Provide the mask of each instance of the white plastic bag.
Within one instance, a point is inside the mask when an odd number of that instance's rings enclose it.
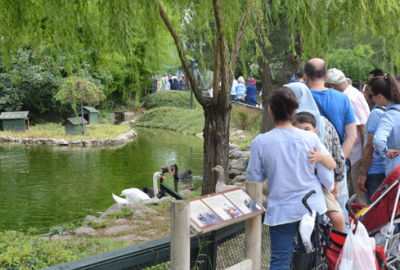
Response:
[[[304,214],[299,226],[300,236],[301,234],[302,241],[306,249],[306,252],[309,253],[313,250],[313,246],[311,241],[311,237],[315,224],[315,222],[316,212],[312,211],[312,215],[309,213]]]
[[[336,270],[376,270],[375,257],[372,251],[376,249],[373,243],[376,241],[371,241],[366,230],[364,226],[361,222],[358,222],[357,229],[353,235],[353,231],[355,227],[354,221],[352,221],[349,232],[347,236],[342,250],[337,261]]]

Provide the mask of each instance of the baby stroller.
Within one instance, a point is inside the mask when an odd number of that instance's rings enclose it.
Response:
[[[399,186],[400,182],[400,165],[397,165],[385,179],[373,195],[372,195],[371,200],[373,203],[367,206],[355,204],[351,204],[351,209],[357,212],[356,216],[365,226],[370,236],[374,236],[376,240],[377,245],[383,247],[387,260],[387,265],[388,269],[400,269],[400,247],[399,243],[400,239],[400,233],[395,233],[395,224],[400,222],[400,205],[399,200],[400,194],[400,190]]]
[[[343,233],[334,231],[330,224],[322,224],[319,220],[318,213],[314,214],[307,204],[307,198],[316,192],[314,190],[305,195],[302,201],[305,206],[315,218],[314,228],[311,237],[311,241],[313,245],[312,253],[292,253],[292,265],[291,269],[296,270],[311,270],[315,269],[324,270],[335,270],[336,265],[346,240],[347,235]],[[390,269],[392,268],[387,268],[385,254],[383,248],[379,246],[376,246],[375,261],[375,269]],[[350,206],[352,201],[357,197],[354,195],[348,202],[346,206],[354,222],[358,222],[358,218],[353,213]]]

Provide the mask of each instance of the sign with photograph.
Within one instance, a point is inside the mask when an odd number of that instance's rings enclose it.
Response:
[[[192,228],[199,233],[203,233],[217,229],[258,215],[266,211],[260,204],[254,201],[248,193],[239,187],[237,188],[217,193],[208,195],[190,200],[190,215]]]

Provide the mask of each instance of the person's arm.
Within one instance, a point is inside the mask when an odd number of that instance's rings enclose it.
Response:
[[[363,125],[357,125],[357,131],[360,135],[360,137],[361,145],[364,146],[365,132],[365,124],[361,124]]]
[[[358,181],[358,187],[361,191],[365,193],[367,191],[364,186],[367,178],[367,174],[373,160],[373,151],[374,153],[373,143],[374,133],[368,133],[367,140],[366,144],[363,150],[362,163],[361,168],[361,172]]]
[[[313,164],[317,162],[321,162],[323,165],[329,169],[335,169],[336,167],[336,163],[332,156],[329,154],[325,154],[321,152],[315,147],[314,146],[314,151],[310,150],[309,153],[311,153],[311,155],[307,155],[308,161],[309,163],[310,161],[312,165]]]
[[[349,155],[357,138],[357,132],[356,123],[352,123],[345,126],[345,133],[346,137],[342,144],[342,148],[344,153],[345,160]]]
[[[388,151],[387,144],[387,140],[391,133],[393,128],[393,124],[391,120],[387,115],[387,111],[382,117],[380,122],[378,126],[373,139],[374,157],[378,158],[379,157],[385,156]]]
[[[333,190],[334,188],[334,183],[333,170],[326,167],[320,162],[318,162],[317,164],[316,162],[316,167],[317,177],[322,185],[329,191]]]

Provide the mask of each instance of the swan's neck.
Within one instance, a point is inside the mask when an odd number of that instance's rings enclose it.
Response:
[[[217,170],[218,176],[218,180],[216,181],[220,184],[225,184],[224,173],[223,171],[219,170]]]
[[[178,168],[176,164],[174,167],[174,180],[178,180],[179,176],[178,178]]]
[[[159,192],[158,185],[158,178],[159,177],[155,176],[153,178],[153,187],[155,198]]]

